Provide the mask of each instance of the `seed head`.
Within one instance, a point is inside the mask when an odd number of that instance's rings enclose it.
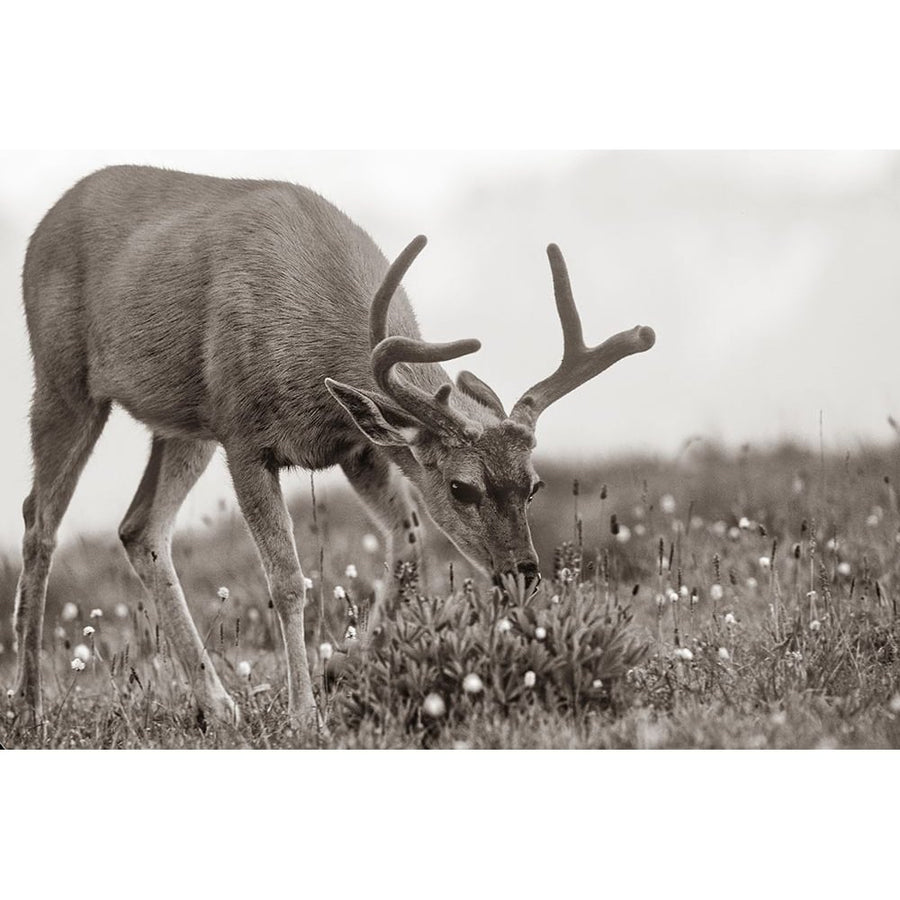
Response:
[[[470,673],[465,676],[462,686],[465,692],[473,695],[482,692],[483,688],[483,683],[480,677],[474,673]]]

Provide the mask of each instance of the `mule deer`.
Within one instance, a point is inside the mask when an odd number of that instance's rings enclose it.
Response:
[[[237,499],[261,558],[286,649],[290,716],[300,726],[314,725],[316,713],[304,634],[305,587],[290,520],[279,484],[279,470],[290,465],[316,470],[338,464],[384,532],[392,561],[420,561],[422,508],[465,556],[487,573],[539,574],[525,509],[540,484],[531,462],[535,422],[548,405],[627,355],[648,349],[655,342],[652,329],[636,326],[589,350],[585,345],[562,254],[554,244],[547,248],[565,345],[557,371],[527,390],[508,415],[494,391],[470,372],[460,373],[454,389],[439,363],[471,353],[481,346],[474,339],[438,344],[424,342],[400,281],[426,242],[418,236],[390,266],[370,237],[341,212],[309,189],[282,182],[222,179],[129,165],[104,169],[78,182],[49,211],[29,241],[22,285],[36,380],[30,418],[35,478],[24,506],[23,566],[17,589],[15,622],[19,658],[13,703],[42,721],[40,650],[47,580],[58,526],[114,401],[153,431],[149,462],[119,532],[130,562],[156,604],[161,623],[188,675],[199,707],[206,715],[232,721],[238,712],[210,661],[188,608],[170,556],[175,514],[219,444],[224,448]]]

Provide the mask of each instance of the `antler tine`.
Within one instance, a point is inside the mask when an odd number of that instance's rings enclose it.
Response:
[[[434,396],[400,377],[395,368],[398,363],[434,363],[448,361],[477,351],[482,346],[478,340],[467,339],[446,343],[429,343],[408,337],[392,336],[380,342],[372,353],[372,366],[376,384],[406,410],[427,425],[438,431],[452,430],[470,437],[478,436],[470,433],[475,424],[449,406],[450,384],[442,385]]]
[[[419,235],[411,241],[390,266],[380,287],[374,296],[370,309],[370,348],[374,349],[378,343],[387,337],[387,322],[390,305],[394,294],[411,265],[427,243],[427,238],[423,235]]]
[[[415,259],[428,242],[421,234],[405,248],[391,265],[373,300],[370,310],[370,325],[371,363],[375,380],[380,389],[423,423],[440,432],[454,432],[468,438],[477,437],[478,427],[452,408],[449,402],[452,385],[444,383],[433,395],[400,377],[395,367],[400,363],[435,363],[447,361],[477,351],[481,345],[479,341],[472,339],[436,344],[405,336],[387,336],[387,322],[391,301],[402,279]]]
[[[575,303],[565,262],[558,245],[550,244],[547,249],[553,280],[557,309],[563,331],[564,343],[563,359],[557,369],[548,377],[531,387],[515,404],[510,416],[514,420],[533,428],[540,414],[551,404],[626,356],[650,349],[655,342],[655,334],[651,328],[642,326],[618,333],[594,348],[589,348],[584,344],[582,327]]]

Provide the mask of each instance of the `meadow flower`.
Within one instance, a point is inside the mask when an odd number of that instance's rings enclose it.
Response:
[[[443,716],[446,710],[445,702],[439,694],[431,692],[425,698],[422,706],[424,713],[432,718],[439,718]]]
[[[536,675],[533,671],[529,670],[524,675],[524,684],[527,689],[530,689],[534,687],[536,683]]]
[[[84,644],[79,644],[74,647],[73,653],[75,657],[83,662],[89,661],[91,657],[91,650]]]
[[[248,661],[244,660],[239,663],[237,667],[237,672],[241,677],[248,678],[251,674],[252,669],[251,665]]]
[[[547,633],[545,628],[541,626],[535,627],[535,638],[540,641],[546,640]]]
[[[750,520],[746,516],[742,516],[739,521],[738,526],[741,530],[747,530],[750,528],[751,524]]]
[[[378,551],[379,543],[375,535],[367,533],[362,536],[362,543],[363,549],[368,553],[373,554]]]
[[[730,654],[727,648],[721,647],[717,650],[720,661],[727,662],[730,658]]]
[[[479,694],[483,689],[483,684],[481,679],[476,673],[470,673],[465,676],[462,686],[465,692],[471,694]]]
[[[666,592],[666,597],[670,603],[676,603],[679,598],[678,592],[670,588]]]
[[[592,687],[595,689],[600,689],[604,686],[602,680],[598,678],[592,681]]]
[[[834,538],[830,538],[826,543],[826,548],[830,551],[834,551],[837,547],[837,543]]]
[[[129,609],[127,605],[122,602],[118,602],[114,608],[115,615],[119,618],[126,618],[129,613]]]
[[[333,594],[334,598],[339,601],[346,599],[346,592],[342,586],[339,585],[334,587]]]
[[[679,595],[681,599],[687,599],[690,594],[688,587],[682,584],[679,589]]]
[[[685,647],[680,647],[675,649],[674,654],[677,658],[683,661],[689,661],[693,660],[693,654],[691,650]]]
[[[70,667],[75,671],[83,671],[85,668],[85,663],[81,658],[76,657],[71,660]]]
[[[102,609],[99,608],[95,608],[90,611],[89,618],[94,619],[100,618],[104,615]]]
[[[818,620],[812,620],[809,625],[810,630],[814,632],[818,632],[821,628],[821,622]]]
[[[304,586],[306,590],[313,590],[313,583],[312,579],[308,577],[304,577]]]
[[[764,570],[769,570],[771,566],[771,559],[767,556],[760,556],[758,562],[760,567]]]
[[[627,526],[623,525],[619,525],[618,531],[616,538],[619,543],[627,543],[630,539],[631,535],[631,531]]]
[[[73,602],[69,601],[64,604],[61,613],[61,617],[63,621],[73,621],[78,615],[78,607]]]
[[[711,586],[710,593],[711,599],[715,601],[719,601],[723,599],[724,593],[723,589],[721,585],[716,583]]]
[[[348,564],[345,570],[345,576],[350,579],[357,579],[358,575],[356,566],[353,564]]]
[[[663,512],[670,515],[675,512],[676,506],[675,498],[670,494],[664,494],[660,500],[660,506]]]
[[[333,645],[329,642],[322,642],[319,647],[319,656],[322,661],[326,662],[332,658],[333,654]]]
[[[724,623],[729,626],[733,626],[737,624],[737,621],[733,613],[730,612],[725,615],[724,619]]]
[[[357,634],[357,628],[351,624],[347,626],[345,633],[345,640],[356,640],[358,635]]]
[[[507,618],[503,618],[498,621],[497,626],[497,630],[502,633],[508,633],[512,628],[512,622]]]
[[[228,600],[230,595],[230,592],[228,588],[222,585],[217,591],[217,596],[220,600],[224,602]]]
[[[95,633],[95,629],[89,625],[83,628],[83,636],[88,637]]]
[[[845,577],[851,575],[851,567],[849,563],[845,561],[838,564],[837,569],[837,573]]]

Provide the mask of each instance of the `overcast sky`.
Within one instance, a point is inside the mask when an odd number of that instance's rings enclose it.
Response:
[[[477,336],[483,351],[463,363],[491,383],[507,403],[557,365],[561,344],[544,247],[559,242],[566,256],[589,344],[638,323],[654,326],[658,345],[647,354],[624,361],[555,405],[542,418],[538,432],[539,452],[601,458],[636,447],[672,454],[687,436],[698,435],[730,443],[764,443],[786,437],[817,444],[819,411],[823,412],[826,443],[844,446],[891,437],[885,417],[900,414],[900,364],[896,347],[900,324],[900,156],[888,153],[538,152],[73,152],[0,154],[0,410],[7,425],[0,454],[4,475],[0,489],[0,547],[20,540],[20,507],[29,483],[27,412],[31,375],[20,295],[20,273],[26,241],[46,209],[79,177],[108,163],[142,162],[219,175],[277,178],[307,184],[335,203],[367,230],[390,258],[420,231],[431,240],[405,281],[426,338],[438,340]],[[148,435],[119,411],[113,416],[76,493],[62,535],[115,526],[131,499],[147,457]],[[221,460],[216,461],[187,502],[182,521],[194,521],[232,495]]]

